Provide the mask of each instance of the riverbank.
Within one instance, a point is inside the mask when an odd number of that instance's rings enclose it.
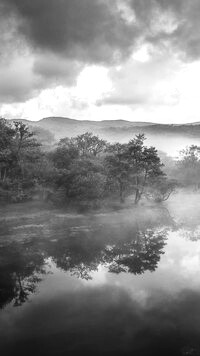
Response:
[[[25,202],[27,203],[11,204],[0,208],[0,223],[1,227],[0,232],[0,237],[1,241],[11,240],[14,241],[19,241],[34,238],[49,238],[55,235],[55,238],[66,236],[70,234],[75,235],[75,230],[80,229],[83,231],[92,231],[95,229],[106,229],[108,234],[114,229],[118,235],[123,234],[123,229],[127,226],[132,226],[134,230],[135,226],[154,225],[163,225],[167,220],[167,224],[172,224],[171,218],[166,209],[159,204],[135,206],[127,206],[119,210],[108,210],[102,209],[98,211],[92,211],[82,214],[67,210],[54,208],[47,205],[36,202]]]
[[[54,234],[56,238],[65,234],[71,233],[78,228],[89,231],[94,229],[94,226],[99,228],[106,227],[106,232],[113,228],[121,232],[127,225],[131,226],[142,225],[161,225],[165,224],[173,226],[183,224],[188,226],[199,225],[200,199],[200,194],[192,191],[180,190],[176,194],[172,195],[168,201],[160,204],[149,202],[142,202],[137,206],[133,205],[130,199],[122,205],[116,208],[112,207],[102,208],[98,210],[91,210],[84,213],[78,213],[77,211],[64,208],[57,208],[44,202],[32,201],[22,203],[0,206],[0,234],[1,240],[23,240],[32,237],[38,238],[39,236],[46,237]]]

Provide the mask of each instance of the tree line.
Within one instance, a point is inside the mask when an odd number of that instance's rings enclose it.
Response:
[[[72,204],[85,207],[97,207],[108,201],[118,200],[122,204],[128,196],[132,196],[134,204],[138,204],[143,197],[159,202],[167,199],[174,190],[178,183],[188,185],[192,183],[198,184],[198,178],[200,170],[200,148],[194,145],[181,152],[181,158],[175,163],[171,164],[170,170],[167,163],[168,172],[164,166],[156,149],[145,145],[145,137],[142,133],[137,135],[127,143],[116,143],[112,144],[88,132],[72,138],[62,138],[56,146],[52,146],[50,150],[46,150],[35,134],[24,123],[16,121],[10,122],[4,119],[0,119],[0,201],[17,202],[37,198],[48,200],[60,204]]]

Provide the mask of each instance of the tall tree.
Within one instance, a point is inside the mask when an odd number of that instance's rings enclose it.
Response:
[[[125,195],[128,190],[130,183],[129,175],[130,173],[129,164],[127,160],[126,155],[127,145],[123,144],[115,143],[117,144],[110,145],[107,150],[107,154],[104,161],[105,165],[105,169],[107,174],[107,184],[106,186],[107,190],[111,192],[116,189],[119,193],[120,202],[123,203],[124,201]]]
[[[15,195],[17,200],[22,198],[24,189],[34,185],[34,180],[36,177],[35,171],[36,165],[41,156],[40,144],[38,143],[33,134],[26,125],[21,122],[16,121],[9,123],[5,120],[0,120],[0,173],[1,184],[4,191],[8,191],[10,196],[15,199]]]
[[[177,176],[180,181],[183,185],[192,186],[197,189],[200,185],[200,147],[195,145],[191,145],[190,147],[186,147],[185,149],[180,152],[180,154],[179,158],[177,162]]]
[[[39,152],[38,147],[39,149],[40,145],[36,140],[34,137],[34,134],[30,131],[28,126],[22,123],[23,122],[14,121],[14,131],[15,133],[13,141],[13,147],[12,147],[14,155],[15,155],[19,170],[22,177],[23,179],[25,175],[26,165],[27,164],[31,163],[33,164],[38,158]]]
[[[12,144],[15,133],[14,129],[11,126],[4,118],[0,119],[0,180],[4,182],[5,181],[13,159],[12,150]]]
[[[130,169],[130,173],[132,177],[133,183],[133,188],[135,192],[135,205],[139,202],[148,185],[152,184],[159,177],[164,175],[164,174],[161,168],[163,166],[157,153],[157,150],[153,147],[149,147],[149,148],[144,145],[145,137],[142,133],[142,135],[136,135],[136,137],[128,143],[127,156],[127,160],[129,164]]]
[[[142,196],[149,185],[153,184],[157,178],[164,175],[162,168],[162,164],[155,148],[150,146],[149,148],[144,145],[145,135],[137,135],[134,139],[130,140],[128,144],[120,145],[121,144],[112,145],[108,150],[109,152],[105,159],[105,163],[108,172],[108,176],[113,183],[118,183],[118,189],[121,203],[124,201],[124,192],[131,192],[135,194],[135,205],[139,202]]]

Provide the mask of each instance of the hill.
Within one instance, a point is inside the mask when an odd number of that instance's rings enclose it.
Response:
[[[200,123],[195,123],[178,125],[158,124],[146,122],[132,122],[124,120],[104,120],[100,121],[78,120],[61,117],[48,117],[36,122],[27,120],[20,120],[30,126],[40,128],[49,132],[54,135],[56,141],[64,137],[72,137],[87,132],[91,132],[111,142],[119,141],[120,142],[126,142],[132,138],[137,134],[144,133],[147,138],[147,144],[155,146],[157,149],[162,150],[171,155],[176,155],[178,151],[192,144],[200,145]]]

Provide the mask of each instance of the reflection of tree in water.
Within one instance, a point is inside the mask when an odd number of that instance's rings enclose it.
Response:
[[[137,274],[143,273],[147,270],[154,271],[157,267],[160,257],[163,252],[167,230],[149,229],[143,227],[143,230],[137,226],[133,227],[121,226],[121,231],[118,225],[107,230],[103,227],[96,227],[96,230],[92,229],[84,230],[78,229],[75,233],[71,234],[65,230],[65,236],[55,240],[55,234],[47,238],[42,237],[38,238],[35,237],[21,242],[12,242],[8,244],[1,245],[0,250],[0,308],[13,301],[15,306],[18,306],[25,302],[30,294],[35,292],[36,286],[42,280],[42,275],[46,273],[46,261],[50,257],[56,265],[56,267],[68,272],[72,275],[87,280],[92,278],[92,272],[97,271],[100,264],[107,267],[109,272],[117,273],[126,272]]]
[[[163,250],[167,233],[167,230],[159,230],[154,231],[149,229],[143,232],[141,231],[132,232],[128,230],[126,237],[123,236],[122,239],[117,239],[113,236],[112,241],[107,242],[105,239],[95,238],[95,236],[91,237],[80,235],[72,239],[64,239],[58,241],[51,254],[54,261],[58,267],[74,275],[83,279],[91,279],[91,272],[97,271],[99,265],[103,265],[107,267],[110,272],[114,273],[127,272],[135,274],[143,274],[146,270],[155,271],[161,255],[164,253]]]
[[[102,240],[89,235],[85,232],[78,231],[79,233],[70,237],[60,239],[55,243],[48,246],[48,252],[52,258],[58,268],[60,268],[65,271],[69,271],[73,275],[79,278],[85,279],[87,280],[91,279],[90,272],[98,270],[98,266],[101,262],[102,258],[102,254],[103,242]]]
[[[195,241],[199,241],[200,239],[200,225],[196,225],[198,226],[185,226],[180,229],[179,230],[179,235],[182,237],[195,242]]]
[[[163,248],[165,244],[166,230],[153,232],[152,230],[148,230],[144,232],[138,231],[132,241],[125,242],[120,244],[106,247],[106,259],[109,264],[109,271],[114,273],[127,272],[137,274],[141,274],[148,270],[154,272],[160,259],[160,255],[164,253]]]
[[[44,257],[42,253],[37,249],[35,245],[35,241],[30,241],[32,242],[16,243],[18,242],[7,245],[0,248],[0,308],[1,308],[12,301],[14,301],[14,306],[19,306],[26,301],[30,293],[32,293],[35,291],[37,283],[41,280],[41,275],[45,273],[44,264]]]

